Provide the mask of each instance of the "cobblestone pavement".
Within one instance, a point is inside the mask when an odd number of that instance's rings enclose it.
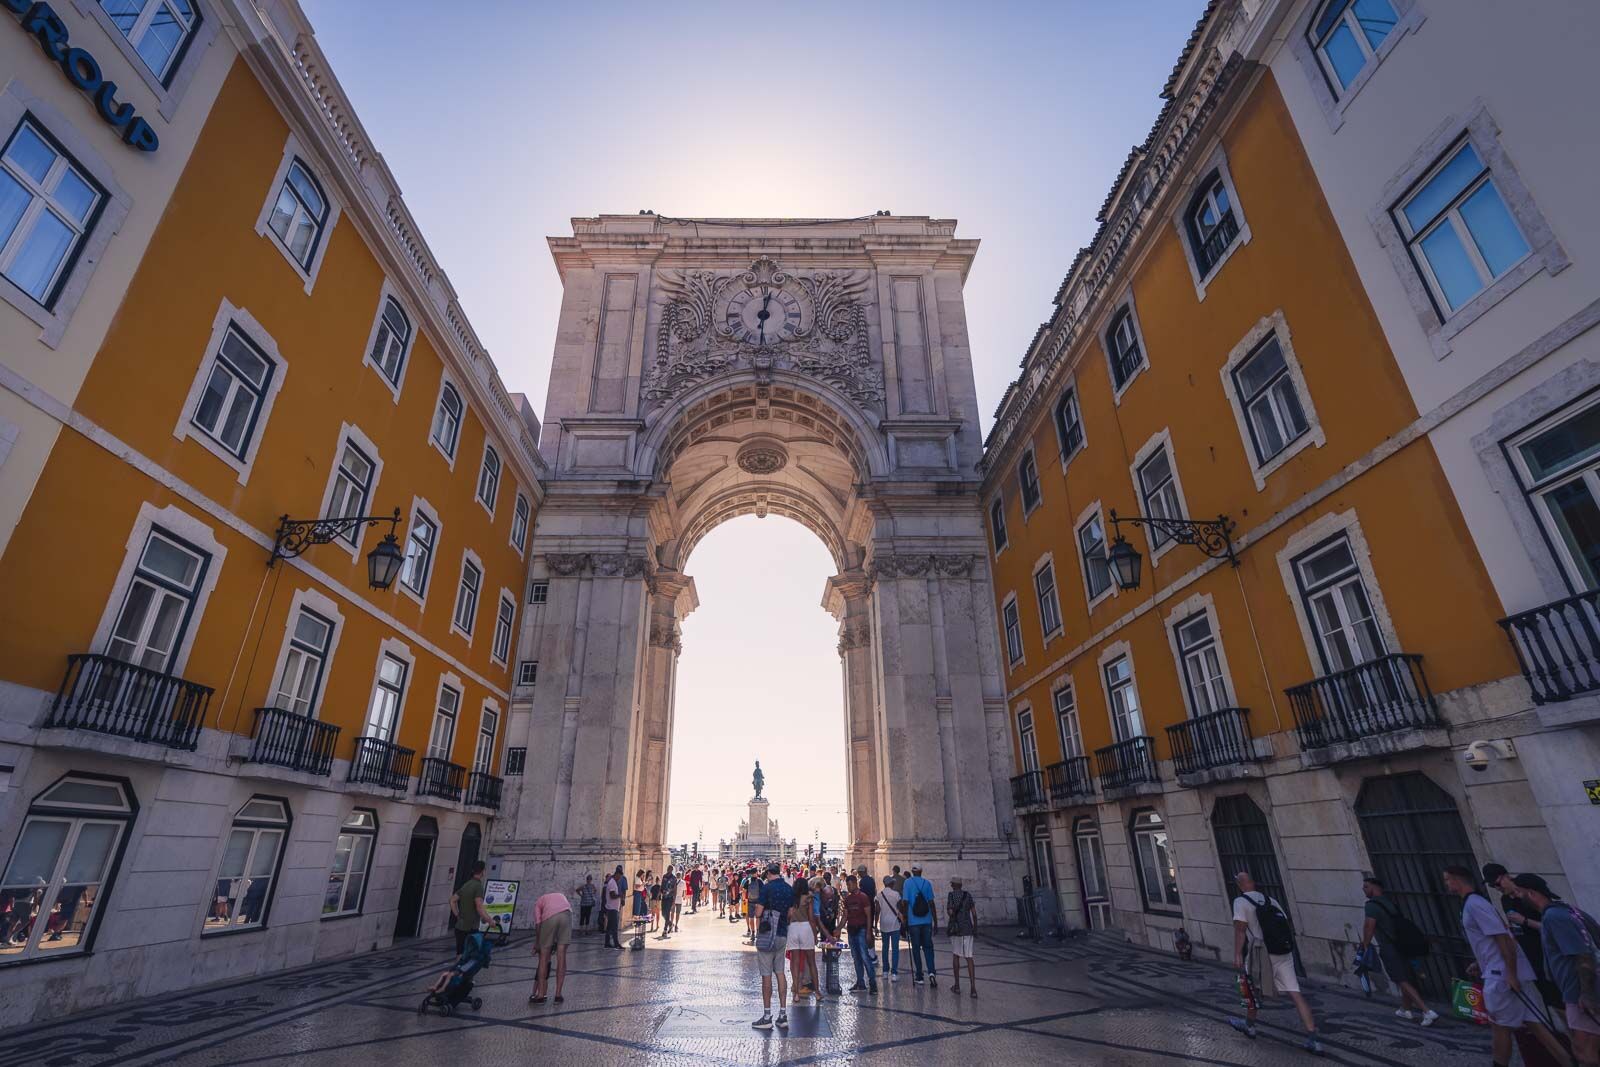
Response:
[[[1231,1030],[1223,1020],[1238,1007],[1229,971],[1121,945],[1103,934],[1059,945],[1018,942],[1002,931],[979,938],[979,998],[957,997],[944,978],[937,989],[912,985],[904,951],[900,982],[882,985],[877,999],[859,994],[791,1010],[790,1032],[751,1030],[760,1005],[755,960],[741,940],[743,928],[704,912],[684,917],[684,933],[634,952],[603,949],[598,935],[580,935],[570,951],[564,1004],[529,1005],[533,964],[526,936],[501,949],[477,986],[483,1008],[449,1017],[416,1013],[423,991],[449,961],[450,944],[439,940],[131,1004],[0,1035],[0,1067],[75,1067],[104,1064],[214,1064],[403,1065],[550,1062],[598,1065],[689,1062],[729,1066],[842,1063],[1133,1065],[1173,1064],[1292,1065],[1320,1061],[1299,1050],[1299,1027],[1287,1002],[1263,1008],[1261,1037],[1252,1042]],[[1470,1024],[1445,1019],[1429,1031],[1393,1018],[1391,1002],[1332,990],[1311,994],[1328,1051],[1324,1061],[1356,1065],[1426,1065],[1487,1060],[1487,1034]],[[940,937],[938,967],[945,975],[951,957]]]

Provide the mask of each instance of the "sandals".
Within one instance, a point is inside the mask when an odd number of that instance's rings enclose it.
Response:
[[[540,1004],[545,1003],[548,998],[541,996],[532,995],[528,998],[529,1004]]]
[[[564,1002],[564,997],[558,993],[554,998],[555,1003],[559,1004]]]

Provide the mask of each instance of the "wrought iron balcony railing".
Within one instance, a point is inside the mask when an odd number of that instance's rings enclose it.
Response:
[[[1145,783],[1157,783],[1159,779],[1152,737],[1139,736],[1095,750],[1099,779],[1103,789],[1117,789]]]
[[[348,778],[350,782],[373,784],[390,789],[403,790],[408,787],[415,751],[375,737],[361,736],[355,738],[353,755]]]
[[[424,757],[418,778],[417,796],[431,796],[452,801],[461,801],[466,773],[464,768],[446,760],[433,757]]]
[[[1223,214],[1217,225],[1204,240],[1196,256],[1198,272],[1203,279],[1220,260],[1239,234],[1240,229],[1236,214],[1231,209]]]
[[[1011,779],[1014,810],[1043,805],[1046,801],[1042,771],[1028,771]]]
[[[340,728],[295,712],[275,707],[260,707],[255,710],[253,742],[247,761],[278,766],[321,776],[330,774]]]
[[[1421,655],[1395,652],[1286,690],[1293,708],[1300,744],[1307,749],[1343,742],[1351,742],[1400,730],[1439,725],[1436,702],[1424,674]]]
[[[1074,798],[1089,795],[1095,792],[1089,756],[1078,756],[1048,765],[1044,771],[1046,788],[1052,802],[1058,804],[1065,803]]]
[[[1187,774],[1209,769],[1256,761],[1248,720],[1249,709],[1240,707],[1229,707],[1166,728],[1176,773]]]
[[[1600,691],[1600,590],[1589,591],[1502,619],[1498,624],[1505,630],[1536,704],[1568,701],[1583,694]]]
[[[195,750],[213,689],[101,654],[72,654],[44,726],[87,730],[185,750]]]
[[[485,808],[496,811],[500,809],[503,785],[503,779],[485,772],[473,771],[468,777],[465,803],[469,806]]]

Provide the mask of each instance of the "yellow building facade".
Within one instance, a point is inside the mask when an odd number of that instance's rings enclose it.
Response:
[[[30,430],[23,456],[41,456],[27,486],[9,479],[0,500],[17,501],[0,560],[0,754],[10,785],[0,796],[0,851],[10,857],[0,891],[1,1028],[38,1016],[443,933],[449,895],[486,845],[500,800],[529,542],[540,496],[537,419],[506,391],[293,3],[200,2],[183,48],[156,61],[169,87],[190,64],[180,114],[194,129],[123,165],[154,167],[168,147],[185,154],[167,191],[149,178],[132,210],[157,218],[108,312],[94,289],[75,314],[107,320],[71,389],[53,386],[27,353],[7,368],[5,403]],[[50,210],[65,215],[81,183],[103,206],[112,188],[83,157],[143,149],[89,143],[95,111],[32,108],[8,130],[7,168]],[[92,4],[60,5],[62,25],[111,67],[120,50]],[[5,52],[29,84],[63,79],[23,18]],[[119,263],[124,234],[96,232],[107,215],[88,210],[75,249]],[[39,309],[0,308],[14,332],[37,331],[61,291],[38,285]],[[133,28],[131,62],[154,53]]]
[[[1510,791],[1528,791],[1515,769],[1463,775],[1461,750],[1527,706],[1516,660],[1496,621],[1503,613],[1271,74],[1235,50],[1249,19],[1226,3],[1207,13],[1164,90],[1166,107],[1109,192],[1094,242],[1078,255],[997,414],[985,453],[985,494],[1016,768],[1012,805],[1041,916],[1067,926],[1116,927],[1165,948],[1183,927],[1201,954],[1231,962],[1233,874],[1246,869],[1291,911],[1305,968],[1327,975],[1348,974],[1363,872],[1379,872],[1440,947],[1429,982],[1441,982],[1467,948],[1437,879],[1438,866],[1490,859],[1515,834],[1546,834],[1501,806]]]

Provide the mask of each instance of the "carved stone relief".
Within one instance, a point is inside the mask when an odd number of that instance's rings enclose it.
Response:
[[[599,577],[615,577],[638,578],[647,577],[650,570],[650,563],[645,557],[618,553],[610,554],[579,553],[575,554],[547,554],[544,559],[547,568],[552,575],[567,577],[589,574]]]
[[[924,577],[931,573],[949,577],[969,577],[975,567],[975,557],[970,554],[881,554],[874,557],[866,568],[868,576],[873,579]]]
[[[770,475],[784,468],[788,463],[788,450],[777,440],[769,438],[758,438],[743,445],[736,454],[736,461],[739,467],[749,473],[760,475]]]

